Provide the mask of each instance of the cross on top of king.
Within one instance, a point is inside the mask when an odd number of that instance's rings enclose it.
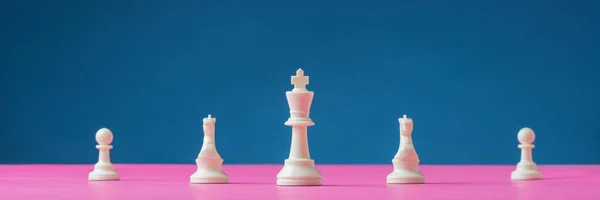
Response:
[[[296,71],[296,76],[292,76],[291,80],[291,84],[295,85],[294,86],[294,89],[291,91],[307,91],[306,86],[307,85],[309,84],[309,76],[304,76],[304,72],[301,68]]]

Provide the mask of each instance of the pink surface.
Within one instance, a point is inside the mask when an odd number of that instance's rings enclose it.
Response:
[[[514,182],[510,180],[510,173],[515,166],[423,166],[419,169],[426,175],[426,184],[416,185],[385,185],[385,176],[393,169],[391,165],[317,165],[323,176],[323,186],[301,187],[277,186],[275,177],[282,165],[224,165],[224,171],[230,175],[231,184],[215,185],[189,185],[189,177],[195,170],[195,165],[115,165],[123,180],[108,182],[89,182],[86,175],[92,170],[92,165],[0,165],[0,200],[33,199],[37,200],[74,199],[82,200],[89,199],[107,200],[114,199],[129,199],[133,200],[150,199],[182,200],[189,199],[205,200],[218,199],[259,199],[263,200],[276,199],[302,200],[315,199],[405,199],[414,200],[441,199],[475,199],[480,200],[509,199],[522,200],[531,199],[554,200],[560,199],[575,200],[600,199],[600,166],[540,166],[545,180]]]

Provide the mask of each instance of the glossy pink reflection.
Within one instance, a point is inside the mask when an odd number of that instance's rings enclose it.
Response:
[[[189,165],[115,165],[121,175],[122,181],[93,182],[87,181],[87,174],[92,170],[93,165],[0,165],[0,199],[21,200],[87,199],[100,200],[123,199],[193,199],[200,200],[223,199],[259,199],[263,200],[276,199],[293,200],[316,199],[417,199],[421,200],[434,199],[514,199],[519,200],[542,199],[546,200],[567,199],[600,199],[600,166],[538,166],[544,175],[544,180],[515,182],[510,180],[510,173],[515,166],[423,166],[419,169],[426,175],[426,184],[406,185],[385,185],[385,177],[392,169],[391,165],[317,165],[323,176],[323,186],[300,187],[277,186],[275,177],[282,165],[226,165],[222,168],[230,177],[231,184],[217,184],[211,185],[189,184],[189,177],[195,170],[195,165]]]

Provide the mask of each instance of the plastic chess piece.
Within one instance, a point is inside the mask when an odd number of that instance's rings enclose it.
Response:
[[[518,133],[518,139],[520,143],[517,147],[521,149],[521,156],[520,161],[517,165],[516,169],[511,173],[511,180],[536,180],[542,178],[542,174],[538,171],[536,163],[532,160],[532,150],[534,147],[533,143],[535,139],[535,134],[533,130],[526,127],[521,129]]]
[[[400,142],[399,149],[397,153],[392,160],[393,165],[394,169],[387,177],[386,183],[390,184],[401,184],[424,183],[424,175],[419,172],[418,169],[419,163],[420,161],[414,146],[412,142],[413,121],[405,115],[399,119],[400,127]]]
[[[306,86],[309,82],[309,77],[305,75],[301,68],[296,71],[296,76],[292,76],[291,82],[294,86],[293,91],[287,91],[286,95],[290,110],[290,118],[284,124],[288,126],[292,126],[292,138],[289,157],[284,162],[284,166],[277,175],[277,185],[288,186],[297,186],[322,185],[322,176],[315,166],[314,161],[310,157],[307,133],[307,127],[315,125],[309,116],[311,106],[314,93],[306,89]]]
[[[203,119],[203,124],[204,138],[202,147],[200,152],[196,160],[197,167],[197,171],[190,176],[190,183],[197,184],[204,184],[225,183],[229,183],[228,175],[222,171],[222,166],[223,160],[218,153],[216,148],[215,141],[215,128],[216,118],[213,118],[209,113],[208,117]]]
[[[99,149],[99,160],[95,165],[93,171],[89,173],[88,179],[92,181],[103,181],[120,180],[120,176],[115,170],[113,165],[110,160],[110,150],[114,146],[110,145],[113,140],[113,135],[111,131],[107,128],[103,128],[98,130],[95,136],[97,143],[96,148]]]

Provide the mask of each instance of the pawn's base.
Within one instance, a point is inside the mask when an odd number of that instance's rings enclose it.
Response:
[[[196,171],[195,173],[190,176],[190,183],[195,184],[224,184],[229,182],[228,175],[221,171]]]
[[[530,169],[517,169],[511,173],[511,179],[514,180],[537,180],[542,179],[542,175],[539,171]]]
[[[322,176],[319,172],[314,165],[314,161],[310,159],[286,159],[283,169],[277,174],[277,185],[284,186],[315,186],[322,185]]]
[[[386,183],[391,184],[423,184],[425,181],[424,175],[417,171],[399,170],[395,170],[386,177]]]
[[[93,181],[116,181],[120,180],[120,176],[116,171],[102,170],[95,170],[91,172],[90,171],[88,178],[88,180]]]

